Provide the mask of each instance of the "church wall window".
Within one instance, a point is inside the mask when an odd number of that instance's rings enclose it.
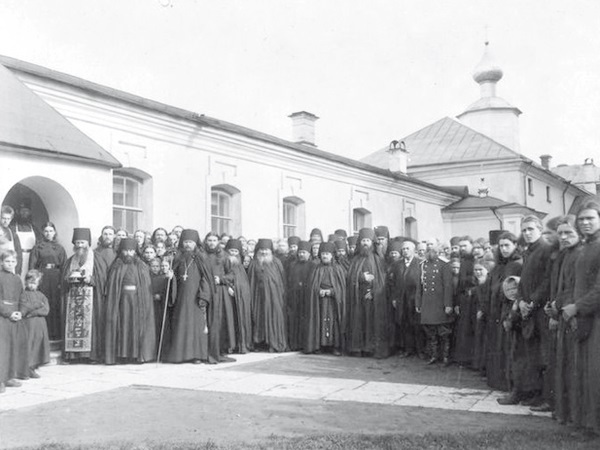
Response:
[[[357,235],[361,228],[367,228],[371,227],[371,215],[370,211],[369,211],[364,208],[353,208],[353,233]]]
[[[138,179],[130,176],[118,175],[113,175],[113,227],[126,229],[128,232],[132,232],[139,228],[143,212],[142,205],[142,182]]]
[[[216,185],[211,188],[211,231],[221,234],[225,233],[230,235],[237,236],[241,234],[241,194],[238,189],[230,185]]]
[[[286,238],[292,236],[303,236],[305,233],[305,222],[304,201],[297,197],[292,196],[283,198],[282,209],[283,237]]]

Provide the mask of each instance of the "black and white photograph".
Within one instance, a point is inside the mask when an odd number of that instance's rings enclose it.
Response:
[[[600,449],[600,56],[600,3],[594,0],[118,0],[0,0],[0,450],[333,449],[418,449]]]

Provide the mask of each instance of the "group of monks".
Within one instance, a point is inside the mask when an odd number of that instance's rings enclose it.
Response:
[[[142,363],[155,360],[174,363],[215,363],[235,361],[230,355],[252,351],[323,353],[381,358],[392,356],[422,358],[426,364],[455,364],[484,374],[490,387],[508,392],[497,401],[502,404],[525,404],[537,411],[552,411],[560,421],[597,432],[600,419],[600,205],[587,202],[576,216],[562,216],[543,223],[536,215],[522,218],[520,237],[508,232],[493,235],[492,241],[462,236],[445,243],[432,239],[420,242],[406,237],[391,237],[387,227],[363,228],[354,237],[339,229],[325,239],[319,229],[313,229],[307,241],[295,236],[280,240],[235,238],[210,231],[202,240],[197,230],[177,226],[170,232],[160,227],[151,234],[138,230],[132,235],[106,225],[93,251],[90,229],[76,228],[72,239],[74,255],[67,259],[52,223],[47,223],[29,258],[29,268],[39,270],[46,279],[39,286],[51,305],[47,320],[50,338],[63,341],[63,363]]]

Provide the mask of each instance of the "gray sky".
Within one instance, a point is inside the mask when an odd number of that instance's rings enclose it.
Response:
[[[520,120],[522,153],[536,160],[543,152],[554,155],[553,164],[582,163],[585,157],[594,157],[600,166],[598,146],[600,135],[600,3],[596,0],[454,0],[111,0],[0,0],[0,54],[28,61],[158,101],[202,113],[288,139],[292,138],[289,114],[303,109],[318,115],[317,138],[318,148],[358,159],[445,116],[455,116],[479,98],[479,88],[470,75],[482,55],[486,33],[495,58],[505,73],[499,84],[497,94],[524,111]]]

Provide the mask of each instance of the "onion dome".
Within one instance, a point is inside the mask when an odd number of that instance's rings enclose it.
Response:
[[[490,82],[498,82],[503,76],[503,71],[494,61],[489,49],[489,42],[486,42],[483,56],[481,60],[474,70],[473,74],[473,78],[477,83]]]

